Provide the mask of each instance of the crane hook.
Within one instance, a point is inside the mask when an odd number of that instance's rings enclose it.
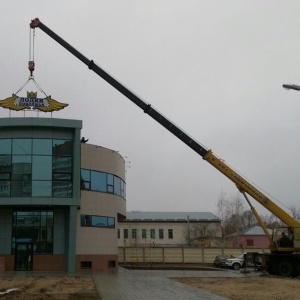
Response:
[[[34,61],[29,61],[28,64],[28,68],[30,72],[30,76],[33,77],[33,72],[35,69],[35,65]]]

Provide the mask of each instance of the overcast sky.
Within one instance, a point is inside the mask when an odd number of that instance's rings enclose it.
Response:
[[[134,0],[106,1],[96,0],[48,1],[0,0],[1,21],[0,34],[1,47],[0,54],[1,69],[0,100],[8,97],[22,86],[30,75],[27,66],[29,55],[29,22],[36,17],[78,50],[113,76],[214,153],[285,207],[299,206],[300,150],[300,92],[283,90],[282,83],[300,83],[300,1],[229,0],[225,1],[177,0]],[[40,30],[35,30],[35,79],[47,94],[58,101],[69,103],[67,108],[51,115],[56,118],[79,119],[83,121],[82,135],[89,139],[89,143],[117,150],[126,159],[127,210],[156,211],[204,211],[217,212],[217,202],[221,192],[229,197],[237,194],[236,186],[160,125]],[[27,91],[36,90],[34,86],[28,85],[18,95],[25,96]],[[265,214],[269,213],[252,199],[259,212]],[[9,117],[9,110],[0,109],[0,117]],[[23,117],[24,112],[13,112],[12,116]]]

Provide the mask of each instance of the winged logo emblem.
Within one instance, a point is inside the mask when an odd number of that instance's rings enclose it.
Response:
[[[36,109],[45,112],[51,112],[60,110],[67,106],[68,106],[68,104],[59,102],[51,98],[51,96],[47,96],[46,98],[37,98],[37,93],[31,92],[27,92],[27,97],[20,97],[15,94],[12,94],[12,96],[0,101],[0,107],[1,107],[12,110],[18,111],[26,109]]]

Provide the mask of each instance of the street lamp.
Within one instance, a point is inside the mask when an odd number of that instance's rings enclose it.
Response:
[[[283,84],[283,88],[290,90],[290,89],[298,91],[300,91],[300,86],[299,85],[291,84]]]

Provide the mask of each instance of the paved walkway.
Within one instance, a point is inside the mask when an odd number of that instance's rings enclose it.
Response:
[[[119,267],[118,271],[99,272],[94,274],[93,278],[102,300],[165,300],[180,300],[184,299],[191,300],[226,300],[227,298],[221,297],[204,291],[200,289],[191,287],[183,284],[171,279],[173,277],[241,277],[248,276],[235,271],[187,271],[165,270],[129,270]]]

